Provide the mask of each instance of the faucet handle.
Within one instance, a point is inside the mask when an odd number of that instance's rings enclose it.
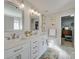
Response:
[[[17,34],[14,33],[12,34],[11,35],[12,39],[15,39],[15,35]]]

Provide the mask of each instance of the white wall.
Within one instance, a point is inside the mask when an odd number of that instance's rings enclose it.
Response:
[[[30,6],[26,5],[26,2],[23,3],[25,4],[24,11],[24,31],[30,31],[30,23],[29,12]]]

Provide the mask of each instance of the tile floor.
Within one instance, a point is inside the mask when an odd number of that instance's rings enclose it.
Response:
[[[75,59],[75,53],[74,48],[63,46],[59,49],[60,48],[54,48],[56,49],[49,48],[40,59]]]
[[[63,46],[59,46],[55,44],[51,44],[51,46],[49,46],[48,50],[43,54],[45,55],[41,55],[43,56],[39,59],[75,59],[75,49],[73,47]]]
[[[74,47],[74,43],[69,41],[65,41],[65,39],[64,38],[60,39],[62,40],[62,45],[64,45],[70,47]]]

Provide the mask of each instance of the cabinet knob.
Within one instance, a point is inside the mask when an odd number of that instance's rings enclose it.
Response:
[[[35,47],[32,48],[34,49],[38,47],[39,46],[35,46]]]
[[[39,51],[35,50],[37,51],[33,52],[33,54],[35,54]]]
[[[36,41],[32,42],[34,43],[38,42]]]

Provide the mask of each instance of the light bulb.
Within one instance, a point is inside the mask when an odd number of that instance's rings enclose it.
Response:
[[[29,10],[29,11],[34,14],[40,16],[41,14],[36,11],[35,11],[32,9]]]
[[[19,5],[19,8],[24,8],[24,4],[23,3]]]

